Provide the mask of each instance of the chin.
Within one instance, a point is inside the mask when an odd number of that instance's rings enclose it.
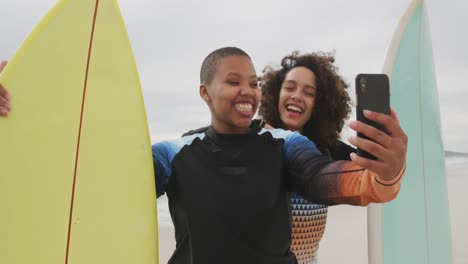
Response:
[[[246,119],[244,120],[240,120],[236,122],[235,123],[236,126],[240,128],[248,128],[250,125],[252,121],[252,119]]]
[[[285,122],[283,126],[284,128],[284,129],[293,131],[297,131],[299,130],[298,128],[299,126],[294,122]]]

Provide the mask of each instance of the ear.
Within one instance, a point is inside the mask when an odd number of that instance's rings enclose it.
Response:
[[[204,101],[209,102],[210,100],[210,99],[207,88],[205,84],[200,84],[199,92],[200,96]]]

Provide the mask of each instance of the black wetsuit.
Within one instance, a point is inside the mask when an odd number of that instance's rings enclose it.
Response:
[[[295,193],[291,193],[290,199],[292,222],[292,232],[291,251],[295,254],[299,264],[309,264],[318,263],[317,254],[318,249],[325,230],[327,217],[328,207],[324,205],[312,203],[304,199],[299,195]],[[357,151],[354,148],[346,144],[341,141],[337,141],[337,145],[320,151],[334,160],[350,160],[350,154]],[[208,130],[210,126],[207,126],[184,133],[183,136],[186,136],[204,132]],[[256,119],[252,121],[251,128],[262,128],[265,123],[263,120]]]
[[[375,182],[373,176],[356,165],[346,161],[332,163],[328,157],[321,155],[313,143],[298,133],[279,129],[256,131],[243,135],[221,135],[210,129],[206,132],[183,137],[177,140],[161,142],[153,145],[153,154],[158,197],[166,192],[169,198],[169,207],[176,232],[176,249],[169,263],[178,264],[243,263],[287,264],[296,263],[296,257],[290,252],[291,236],[291,222],[289,197],[290,191],[298,193],[310,201],[329,205],[341,203],[361,205],[379,199],[376,195],[383,189],[393,194],[396,188],[383,186]],[[353,185],[343,184],[350,179],[354,181]]]

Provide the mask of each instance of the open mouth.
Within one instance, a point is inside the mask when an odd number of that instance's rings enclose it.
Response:
[[[289,104],[290,105],[286,105],[286,110],[290,113],[297,115],[299,115],[303,113],[303,109],[300,107],[295,105]]]
[[[253,110],[254,108],[253,104],[249,103],[236,103],[235,105],[234,103],[234,108],[239,112],[245,115],[249,115],[253,114]]]
[[[253,108],[253,105],[252,104],[244,103],[242,104],[235,104],[234,107],[238,110],[244,112],[251,112]]]

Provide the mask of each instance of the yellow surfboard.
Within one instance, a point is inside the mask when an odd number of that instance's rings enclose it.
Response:
[[[46,264],[65,263],[81,264],[104,263],[135,263],[142,264],[158,262],[157,246],[157,215],[154,176],[146,116],[138,75],[125,27],[116,0],[61,0],[44,18],[28,37],[0,76],[0,81],[10,92],[13,109],[8,118],[0,118],[0,262],[9,264],[24,263]]]

